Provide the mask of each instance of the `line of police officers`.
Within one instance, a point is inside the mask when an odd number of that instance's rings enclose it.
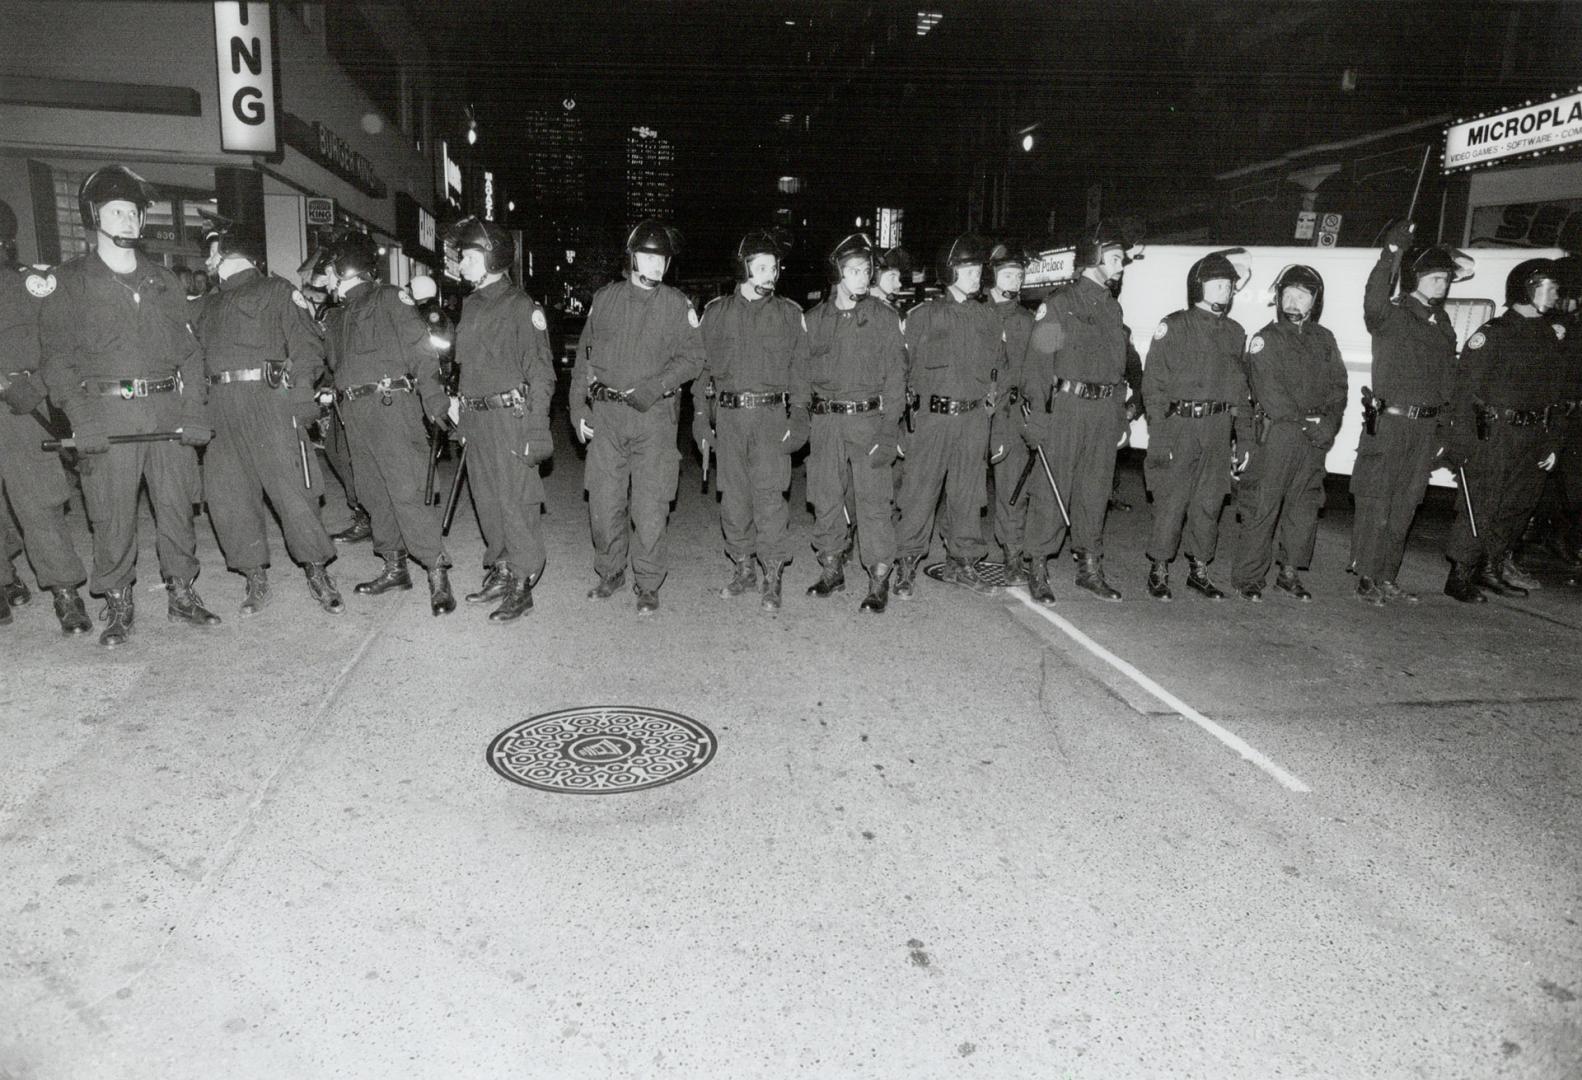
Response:
[[[1102,546],[1118,448],[1144,409],[1151,425],[1145,475],[1154,502],[1147,593],[1170,601],[1169,566],[1184,552],[1188,587],[1214,601],[1227,595],[1210,576],[1225,498],[1233,493],[1244,528],[1232,584],[1242,598],[1259,601],[1272,565],[1276,588],[1305,601],[1328,449],[1345,411],[1346,376],[1334,336],[1320,324],[1324,282],[1310,266],[1288,266],[1273,285],[1276,319],[1249,338],[1228,311],[1248,276],[1229,251],[1209,254],[1188,271],[1187,306],[1158,324],[1140,387],[1117,295],[1132,250],[1101,227],[1077,247],[1078,276],[1031,313],[1019,302],[1024,254],[963,235],[940,253],[941,292],[903,314],[891,302],[908,267],[903,251],[878,252],[858,233],[830,252],[831,295],[807,312],[774,292],[786,248],[777,234],[750,232],[736,250],[737,289],[698,312],[663,279],[681,244],[675,229],[648,220],[627,237],[628,273],[595,295],[577,355],[568,407],[573,430],[588,447],[585,477],[597,580],[588,597],[610,598],[631,574],[639,612],[654,611],[671,562],[665,534],[679,474],[680,391],[692,382],[697,447],[717,460],[723,545],[734,570],[722,598],[758,591],[764,609],[778,610],[790,548],[787,504],[792,455],[805,446],[819,577],[806,592],[820,598],[845,589],[844,563],[855,553],[868,578],[864,612],[910,597],[936,530],[944,541],[943,581],[985,593],[987,468],[996,472],[992,527],[1008,579],[1050,605],[1049,561],[1070,539],[1078,586],[1107,601],[1122,598],[1105,576]],[[6,404],[0,473],[31,561],[68,635],[92,629],[78,590],[85,576],[63,526],[67,487],[59,459],[36,446],[49,423],[45,395],[69,419],[95,542],[90,592],[104,596],[102,644],[121,645],[132,634],[138,488],[148,484],[171,620],[202,627],[220,623],[199,597],[192,506],[204,496],[228,567],[245,577],[244,617],[269,603],[267,507],[279,515],[288,553],[326,613],[345,609],[328,569],[337,540],[371,539],[383,569],[355,589],[365,596],[412,588],[409,558],[426,568],[433,614],[455,610],[439,513],[425,489],[433,453],[427,429],[455,428],[486,547],[484,581],[468,602],[497,604],[489,619],[509,623],[527,612],[545,564],[539,467],[554,454],[548,416],[554,381],[544,310],[510,281],[512,237],[496,224],[468,217],[446,232],[450,267],[471,286],[454,336],[460,383],[447,387],[435,339],[413,293],[377,281],[378,247],[364,233],[343,234],[307,273],[329,293],[322,304],[262,270],[261,238],[241,226],[214,229],[207,267],[220,286],[193,314],[174,277],[136,247],[154,191],[130,170],[111,165],[86,179],[79,200],[95,249],[56,270],[3,275]],[[1570,497],[1582,494],[1582,371],[1551,312],[1560,291],[1556,267],[1531,259],[1511,274],[1508,310],[1469,338],[1459,360],[1442,300],[1469,259],[1446,247],[1412,248],[1410,227],[1394,227],[1365,293],[1375,366],[1351,489],[1357,503],[1352,556],[1364,602],[1417,601],[1395,582],[1411,521],[1436,462],[1461,468],[1464,497],[1446,550],[1453,566],[1444,591],[1463,602],[1534,587],[1512,553],[1551,468],[1563,462]],[[308,431],[318,423],[356,519],[333,539],[323,527]],[[7,558],[0,562],[0,622],[28,595]],[[194,448],[207,445],[202,488]]]

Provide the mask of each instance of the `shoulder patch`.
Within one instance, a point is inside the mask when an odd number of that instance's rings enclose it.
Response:
[[[1048,311],[1048,306],[1046,302],[1041,302],[1034,317],[1035,321],[1044,319]]]
[[[302,292],[298,289],[293,288],[291,292],[291,298],[293,303],[301,309],[311,313],[311,307]]]
[[[409,307],[415,306],[415,301],[407,291],[403,290],[398,290],[397,292],[400,302]]]
[[[1486,336],[1480,331],[1472,336],[1467,343],[1467,347],[1471,349],[1479,349],[1486,343]]]
[[[547,321],[541,308],[535,308],[532,314],[531,319],[534,328],[541,332],[547,331]]]
[[[25,285],[27,290],[33,297],[41,299],[47,297],[53,293],[58,285],[54,274],[47,271],[32,270],[26,275]]]
[[[1249,353],[1254,354],[1261,352],[1264,347],[1264,341],[1261,335],[1254,335],[1251,339],[1248,345],[1248,349]]]
[[[700,320],[696,311],[688,304],[687,315],[689,323],[694,329],[700,327]]]
[[[1161,339],[1167,335],[1169,327],[1167,321],[1163,320],[1158,324],[1152,338],[1156,340]]]

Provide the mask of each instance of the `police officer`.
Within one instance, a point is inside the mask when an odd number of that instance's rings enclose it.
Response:
[[[990,248],[981,238],[967,233],[954,239],[941,254],[939,272],[947,290],[912,309],[903,326],[908,356],[908,390],[915,402],[915,428],[907,442],[907,466],[901,489],[895,596],[909,600],[915,589],[915,570],[932,543],[936,510],[943,491],[946,518],[940,525],[947,552],[942,579],[985,595],[993,590],[975,568],[987,552],[980,519],[986,500],[986,467],[991,413],[998,407],[998,380],[1004,364],[1004,333],[999,317],[978,299]]]
[[[1075,584],[1110,602],[1122,599],[1104,578],[1102,562],[1104,520],[1114,475],[1116,448],[1125,431],[1125,383],[1127,330],[1110,284],[1120,279],[1129,260],[1126,244],[1119,235],[1101,224],[1075,248],[1075,264],[1080,272],[1076,280],[1055,291],[1037,313],[1023,370],[1021,435],[1035,455],[1041,448],[1070,518],[1069,528],[1051,485],[1033,476],[1026,547],[1031,558],[1029,592],[1033,599],[1048,606],[1056,601],[1048,581],[1047,559],[1058,552],[1069,530],[1079,568]]]
[[[516,620],[533,607],[532,588],[544,570],[546,554],[540,518],[545,497],[538,468],[554,454],[548,412],[556,384],[544,310],[507,277],[516,253],[512,235],[496,223],[468,216],[453,226],[452,234],[460,255],[460,273],[473,289],[464,301],[455,341],[460,371],[459,426],[467,448],[466,465],[480,527],[487,546],[487,571],[480,590],[465,597],[470,603],[500,602],[488,619],[502,623]]]
[[[1319,323],[1323,302],[1323,279],[1313,268],[1295,263],[1281,271],[1272,287],[1277,317],[1248,341],[1246,358],[1247,378],[1255,405],[1251,456],[1236,492],[1243,530],[1234,568],[1234,582],[1240,597],[1258,602],[1272,561],[1279,564],[1275,587],[1304,602],[1312,598],[1297,571],[1310,566],[1316,538],[1318,513],[1323,504],[1324,459],[1340,427],[1346,402],[1347,375],[1335,336]]]
[[[712,301],[704,310],[701,329],[708,356],[697,386],[712,389],[713,422],[710,426],[710,397],[694,392],[694,434],[704,455],[716,447],[722,530],[727,554],[736,570],[719,594],[724,598],[739,596],[757,586],[755,556],[763,568],[761,607],[771,611],[780,609],[783,570],[792,561],[786,495],[791,480],[791,455],[807,444],[811,422],[806,407],[787,411],[793,369],[803,364],[807,347],[805,322],[799,305],[774,293],[784,253],[776,236],[757,230],[741,238],[734,261],[738,287],[730,294]]]
[[[1024,365],[1034,320],[1032,312],[1022,305],[1020,298],[1027,257],[1021,247],[1000,243],[992,249],[988,260],[992,282],[988,295],[992,311],[999,317],[1004,337],[1004,365],[997,383],[1008,388],[1000,407],[994,410],[990,436],[990,459],[993,463],[995,483],[994,534],[1004,556],[1006,580],[1010,584],[1027,584],[1030,570],[1024,548],[1028,502],[1025,495],[1014,505],[1010,502],[1020,478],[1025,475],[1031,456],[1026,444],[1015,434],[1014,425],[1019,418],[1020,394]]]
[[[833,293],[807,313],[808,352],[791,386],[791,407],[811,410],[812,422],[806,481],[815,516],[813,542],[821,569],[820,579],[808,592],[821,597],[843,590],[848,535],[844,483],[849,478],[856,509],[857,550],[869,576],[869,588],[860,608],[878,614],[886,609],[896,548],[891,467],[898,454],[899,418],[905,398],[905,347],[899,318],[893,309],[869,295],[874,250],[867,236],[854,234],[837,243],[828,259]]]
[[[1172,599],[1167,568],[1183,545],[1183,521],[1189,567],[1188,587],[1217,602],[1225,595],[1207,574],[1217,546],[1220,515],[1231,486],[1229,458],[1234,430],[1242,467],[1251,443],[1249,395],[1242,359],[1247,340],[1244,328],[1228,315],[1234,297],[1250,276],[1250,270],[1235,265],[1225,252],[1214,252],[1197,261],[1187,273],[1188,308],[1167,315],[1156,328],[1143,376],[1143,397],[1151,428],[1144,473],[1153,496],[1153,525],[1147,550],[1150,567],[1148,589],[1150,596],[1165,601]]]
[[[1468,339],[1462,351],[1451,402],[1446,454],[1452,463],[1463,466],[1479,533],[1473,537],[1467,497],[1461,498],[1445,549],[1452,566],[1443,591],[1460,602],[1483,602],[1482,588],[1505,596],[1524,596],[1539,584],[1514,565],[1512,549],[1541,494],[1546,473],[1554,468],[1560,447],[1559,431],[1553,429],[1554,407],[1564,393],[1565,365],[1563,330],[1547,317],[1559,297],[1559,275],[1553,261],[1529,258],[1515,266],[1507,277],[1505,312],[1486,323]]]
[[[203,460],[209,513],[229,568],[246,576],[246,593],[239,612],[245,617],[259,613],[270,600],[266,497],[279,517],[289,556],[305,568],[310,595],[331,615],[344,611],[343,601],[325,566],[337,553],[321,521],[306,450],[307,426],[319,417],[314,388],[324,372],[324,344],[307,299],[288,282],[262,272],[263,237],[234,224],[209,235],[208,242],[218,289],[203,302],[193,328],[203,349],[210,415],[215,433]]]
[[[150,260],[137,249],[154,190],[144,179],[125,167],[113,164],[88,175],[79,191],[79,208],[95,249],[63,265],[56,273],[58,286],[46,300],[41,323],[44,380],[51,398],[69,417],[80,460],[84,498],[94,531],[94,568],[89,590],[105,595],[105,623],[99,642],[110,648],[126,643],[133,629],[139,487],[146,480],[156,516],[159,564],[168,584],[168,618],[197,627],[217,626],[221,619],[206,609],[192,584],[199,572],[192,506],[200,497],[196,448],[212,436],[206,413],[200,348],[189,327],[190,307],[174,273]],[[110,445],[109,436],[179,431],[179,440]]]
[[[422,420],[444,423],[449,402],[440,383],[437,352],[428,342],[428,329],[405,290],[377,282],[378,248],[372,237],[353,231],[336,241],[331,282],[338,301],[327,317],[326,344],[336,403],[347,430],[352,470],[358,479],[358,494],[371,517],[374,550],[385,560],[381,573],[354,587],[358,594],[375,595],[412,588],[407,561],[409,555],[427,568],[432,613],[437,617],[454,611],[455,602],[448,577],[449,562],[441,534],[440,511],[424,502],[428,442]]]
[[[40,365],[39,320],[43,302],[56,288],[56,277],[47,267],[17,267],[11,262],[17,222],[9,206],[0,201],[0,400],[8,407],[0,413],[0,525],[7,537],[0,551],[0,625],[11,622],[11,608],[31,602],[31,594],[13,566],[14,555],[25,549],[40,587],[52,593],[55,611],[64,635],[76,635],[93,629],[77,588],[87,579],[67,529],[63,508],[71,492],[58,455],[40,450],[40,440],[55,437],[48,420],[47,391],[38,372]],[[3,509],[8,501],[22,529],[17,538]]]
[[[1387,232],[1385,245],[1364,287],[1364,321],[1372,337],[1372,385],[1364,400],[1364,423],[1349,487],[1355,501],[1351,557],[1359,578],[1356,594],[1360,601],[1378,607],[1389,601],[1415,602],[1418,598],[1396,584],[1410,528],[1442,444],[1437,420],[1449,397],[1456,356],[1456,333],[1442,306],[1452,281],[1470,273],[1471,260],[1449,248],[1441,246],[1410,249],[1414,226],[1398,223]],[[1401,276],[1401,295],[1391,298],[1396,274]]]
[[[318,426],[324,457],[341,485],[352,521],[345,530],[330,534],[336,544],[364,542],[372,538],[371,521],[365,508],[358,502],[348,439],[337,408],[333,407],[333,390],[320,392],[320,411]],[[310,305],[310,312],[322,336],[329,312],[336,303],[331,290],[334,247],[327,243],[317,251],[299,268],[300,290]],[[320,381],[321,387],[330,387],[333,381],[326,367]]]
[[[679,410],[677,394],[701,370],[706,356],[698,316],[685,295],[662,281],[681,244],[679,230],[647,219],[631,230],[624,247],[630,264],[626,279],[605,286],[595,294],[581,339],[569,397],[572,427],[588,448],[585,477],[598,583],[587,593],[590,599],[607,599],[624,584],[629,552],[639,613],[658,610],[658,592],[670,568],[666,539],[669,505],[676,495],[680,457],[676,442]]]
[[[902,291],[911,278],[912,270],[912,260],[910,254],[902,247],[898,245],[879,252],[875,261],[874,279],[871,296],[889,305],[904,315]]]

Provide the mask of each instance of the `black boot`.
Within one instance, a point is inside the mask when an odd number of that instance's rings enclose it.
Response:
[[[1444,587],[1444,594],[1458,601],[1465,603],[1484,603],[1487,599],[1480,590],[1476,580],[1478,568],[1475,563],[1453,562]]]
[[[506,574],[508,587],[499,606],[488,617],[490,621],[503,623],[516,620],[533,609],[532,584],[528,578],[518,578],[507,569]]]
[[[12,608],[27,606],[31,602],[32,594],[21,578],[17,577],[10,583],[0,588],[4,594],[4,598]]]
[[[1361,602],[1377,607],[1382,607],[1386,602],[1387,594],[1380,583],[1376,582],[1373,578],[1363,575],[1359,579],[1355,594],[1356,598]],[[1449,586],[1447,582],[1447,591]]]
[[[432,613],[435,617],[451,613],[456,609],[456,602],[448,577],[448,566],[437,564],[429,569],[427,573]]]
[[[1497,595],[1518,598],[1527,596],[1527,590],[1512,583],[1501,575],[1499,561],[1485,558],[1478,561],[1473,579],[1477,587]]]
[[[650,590],[644,589],[640,586],[634,585],[634,592],[637,598],[636,611],[640,614],[645,614],[657,611],[660,606],[657,589]]]
[[[1024,585],[1028,583],[1030,576],[1028,561],[1025,555],[1007,551],[1005,557],[1005,580],[1009,586]]]
[[[869,590],[860,605],[860,610],[877,614],[886,611],[889,592],[889,580],[892,567],[887,563],[879,562],[869,569]]]
[[[893,596],[899,600],[911,600],[915,594],[915,579],[917,568],[921,560],[921,555],[903,556],[895,563],[894,573]]]
[[[510,589],[513,580],[508,568],[498,563],[488,568],[478,590],[465,595],[464,600],[470,604],[490,603],[502,599]]]
[[[0,588],[0,626],[11,625],[13,621],[12,607],[6,592],[5,588]]]
[[[324,611],[330,614],[341,614],[344,610],[344,603],[342,597],[333,581],[330,577],[324,564],[314,563],[306,566],[306,576],[311,595]]]
[[[105,594],[105,606],[100,615],[105,624],[99,640],[100,644],[108,648],[113,648],[125,644],[132,633],[135,613],[133,587],[108,590]]]
[[[1161,601],[1168,602],[1174,598],[1169,583],[1169,563],[1161,560],[1150,560],[1150,570],[1147,583],[1147,590],[1150,597]]]
[[[757,589],[758,581],[753,556],[749,555],[739,560],[733,558],[734,572],[732,579],[720,590],[719,596],[727,600]]]
[[[761,606],[766,611],[779,611],[782,603],[782,579],[786,561],[770,561],[764,565],[764,574],[762,583]]]
[[[270,601],[270,588],[265,567],[245,571],[246,581],[246,590],[244,600],[240,606],[239,613],[244,617],[258,614]]]
[[[1031,599],[1045,606],[1053,606],[1057,601],[1049,583],[1047,558],[1041,555],[1034,555],[1031,560],[1028,590]]]
[[[91,631],[93,624],[86,612],[85,605],[76,587],[58,587],[52,589],[55,612],[64,635],[73,636]]]
[[[168,584],[169,596],[167,610],[167,619],[172,622],[184,622],[195,627],[208,628],[221,624],[222,619],[205,608],[191,581],[185,582],[171,580]]]
[[[586,594],[588,599],[604,600],[615,594],[624,585],[625,573],[623,569],[608,577],[602,579]]]
[[[372,580],[357,584],[354,588],[355,593],[363,595],[381,595],[389,591],[398,590],[406,591],[412,589],[412,582],[407,563],[406,553],[400,551],[383,554],[384,569]]]
[[[944,581],[962,586],[980,595],[988,595],[994,593],[994,587],[984,580],[978,573],[975,566],[962,557],[947,557],[942,576]]]
[[[1511,587],[1524,590],[1524,593],[1542,589],[1542,583],[1517,563],[1513,552],[1507,551],[1502,558],[1491,564],[1501,580]]]
[[[332,535],[331,539],[335,542],[349,544],[369,540],[372,536],[371,519],[367,511],[359,505],[350,506],[353,517],[352,523],[346,530]]]
[[[1308,590],[1295,569],[1281,563],[1274,583],[1276,588],[1287,593],[1302,602],[1310,602],[1314,595]],[[1381,587],[1381,591],[1385,591],[1388,599],[1388,592]]]
[[[818,560],[821,570],[821,577],[806,590],[807,595],[824,598],[836,592],[844,591],[845,585],[844,568],[845,556],[844,551],[830,555],[820,554]]]
[[[1108,584],[1103,573],[1101,556],[1082,551],[1073,553],[1078,556],[1079,568],[1075,583],[1080,587],[1107,601],[1115,602],[1122,600],[1122,595]]]
[[[1223,600],[1225,596],[1224,592],[1216,585],[1208,575],[1208,564],[1199,560],[1194,556],[1188,555],[1189,575],[1187,582],[1188,587],[1198,592],[1207,598],[1216,601]]]

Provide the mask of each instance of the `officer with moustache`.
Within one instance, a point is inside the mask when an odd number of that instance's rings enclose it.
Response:
[[[1241,598],[1259,602],[1271,562],[1279,565],[1274,587],[1304,602],[1312,599],[1298,572],[1310,565],[1316,539],[1318,514],[1323,504],[1324,459],[1340,427],[1346,402],[1347,375],[1335,336],[1319,323],[1323,302],[1323,280],[1314,268],[1297,264],[1283,269],[1272,286],[1277,316],[1247,343],[1246,370],[1255,408],[1250,459],[1236,493],[1243,529],[1234,569],[1234,583]]]
[[[988,295],[990,308],[1000,321],[1004,339],[1004,365],[997,382],[1009,388],[1000,407],[994,410],[989,442],[995,482],[994,535],[1004,557],[1006,579],[1009,584],[1025,584],[1031,579],[1024,544],[1028,503],[1025,498],[1013,505],[1010,499],[1029,461],[1030,451],[1016,433],[1015,426],[1020,420],[1020,388],[1034,320],[1033,314],[1020,301],[1027,256],[1022,248],[1001,242],[992,249],[988,263],[991,285]]]
[[[58,454],[40,450],[40,440],[55,436],[49,426],[47,391],[40,375],[39,321],[43,302],[57,288],[57,280],[49,268],[14,265],[15,215],[7,204],[0,202],[0,399],[7,408],[0,412],[0,534],[0,626],[12,622],[11,607],[29,604],[33,596],[12,565],[14,556],[24,550],[42,589],[50,590],[62,632],[69,636],[89,632],[93,627],[77,588],[86,581],[86,573],[72,543],[63,510],[71,492]],[[16,516],[22,536],[14,534],[4,508],[8,502]]]
[[[650,219],[638,223],[626,240],[629,276],[596,292],[581,339],[568,402],[574,431],[588,447],[585,476],[598,583],[587,593],[590,599],[606,599],[623,586],[629,555],[639,614],[659,608],[658,591],[669,571],[667,532],[669,507],[677,491],[680,452],[677,447],[678,393],[702,369],[706,355],[698,316],[684,294],[662,282],[680,247],[680,231]]]
[[[500,602],[488,619],[496,623],[514,622],[533,607],[532,590],[547,562],[541,522],[544,494],[539,468],[554,454],[548,411],[556,384],[544,310],[508,278],[516,248],[511,234],[497,224],[469,216],[452,227],[452,238],[460,256],[459,274],[473,289],[464,301],[456,338],[460,396],[456,405],[467,450],[466,465],[480,527],[489,551],[489,568],[479,591],[465,597],[471,603]]]
[[[428,443],[423,422],[444,423],[449,403],[440,381],[437,352],[428,341],[428,330],[407,291],[377,281],[378,246],[369,235],[352,231],[335,242],[331,285],[338,302],[326,319],[326,344],[336,403],[349,438],[351,468],[357,479],[359,496],[371,516],[374,551],[384,560],[384,568],[372,579],[354,586],[359,595],[377,595],[413,587],[407,562],[409,555],[427,569],[432,614],[439,617],[455,610],[438,509],[424,502]]]
[[[1047,560],[1058,552],[1070,531],[1078,571],[1075,584],[1104,600],[1119,601],[1122,595],[1105,580],[1102,563],[1104,520],[1114,476],[1117,445],[1125,433],[1127,330],[1111,286],[1122,277],[1129,256],[1126,241],[1102,224],[1076,248],[1074,260],[1080,276],[1054,292],[1037,313],[1023,371],[1021,436],[1035,455],[1041,448],[1070,518],[1069,531],[1051,485],[1033,478],[1026,547],[1031,558],[1029,594],[1038,603],[1051,606],[1057,600],[1049,585]]]
[[[937,508],[943,491],[946,515],[941,528],[947,554],[942,579],[983,595],[993,590],[975,568],[987,552],[980,519],[986,500],[986,467],[991,413],[999,407],[998,380],[1004,365],[1004,332],[999,317],[978,299],[989,250],[983,239],[969,234],[956,238],[940,256],[940,278],[948,290],[910,310],[903,329],[908,351],[909,391],[915,402],[915,430],[908,439],[907,462],[900,499],[899,554],[895,586],[896,599],[911,599],[915,586],[915,570],[931,546]]]
[[[1221,511],[1231,488],[1231,471],[1227,463],[1235,440],[1240,468],[1245,467],[1251,439],[1249,395],[1243,361],[1247,333],[1228,313],[1234,297],[1250,277],[1250,271],[1231,262],[1233,251],[1211,253],[1194,264],[1188,272],[1188,308],[1166,316],[1156,328],[1143,376],[1143,397],[1151,430],[1144,472],[1153,496],[1153,527],[1146,553],[1150,563],[1148,591],[1156,600],[1171,600],[1167,568],[1184,544],[1190,568],[1187,585],[1210,600],[1222,600],[1225,594],[1207,574],[1216,551]]]
[[[741,238],[734,261],[738,287],[730,294],[712,301],[704,310],[701,327],[708,358],[696,385],[712,388],[715,420],[711,432],[707,395],[695,392],[694,434],[704,455],[716,447],[722,530],[727,554],[736,570],[719,594],[726,599],[744,594],[757,586],[755,556],[764,571],[760,606],[771,612],[780,608],[783,570],[792,561],[786,495],[791,480],[791,455],[807,444],[812,420],[806,408],[787,408],[793,369],[803,364],[807,346],[805,321],[800,306],[774,293],[784,255],[779,240],[768,232],[754,231]]]
[[[854,234],[837,243],[830,256],[829,269],[835,285],[831,295],[807,313],[808,354],[793,378],[790,407],[810,410],[812,418],[807,490],[815,513],[813,543],[822,573],[808,593],[822,598],[844,590],[848,534],[845,484],[849,480],[855,505],[856,547],[869,578],[869,589],[860,606],[863,611],[881,613],[886,609],[896,548],[891,467],[898,455],[899,422],[905,399],[905,349],[900,320],[892,308],[868,295],[874,248],[866,235]]]
[[[1453,565],[1443,591],[1460,602],[1483,602],[1483,588],[1500,595],[1523,597],[1540,584],[1514,563],[1513,548],[1542,493],[1546,474],[1555,467],[1561,447],[1556,410],[1566,391],[1564,330],[1548,318],[1560,295],[1559,271],[1550,260],[1528,259],[1513,268],[1506,281],[1507,310],[1478,329],[1462,349],[1449,412],[1447,455],[1456,464],[1464,463],[1479,532],[1473,536],[1465,497],[1457,502],[1457,514],[1444,550]]]
[[[192,313],[176,275],[137,250],[148,208],[157,195],[146,181],[126,167],[112,164],[87,176],[79,191],[79,209],[95,248],[57,270],[57,287],[45,301],[41,325],[44,380],[52,400],[68,415],[79,455],[84,498],[94,531],[94,565],[90,591],[106,597],[101,645],[112,648],[126,643],[133,631],[139,489],[146,480],[157,520],[159,564],[167,582],[169,620],[207,628],[222,621],[205,608],[193,585],[199,570],[192,506],[200,497],[196,448],[212,437],[205,406],[201,350],[187,322]],[[179,431],[179,441],[110,444],[109,436]]]
[[[1415,603],[1418,598],[1396,584],[1410,527],[1444,443],[1438,421],[1450,397],[1456,359],[1456,333],[1443,307],[1452,281],[1471,275],[1473,260],[1446,246],[1411,248],[1414,225],[1398,223],[1387,232],[1385,245],[1364,287],[1364,321],[1372,337],[1372,385],[1364,399],[1364,427],[1360,435],[1350,489],[1355,501],[1351,558],[1359,579],[1355,596],[1367,605],[1381,606],[1388,601]],[[1401,294],[1392,298],[1395,279],[1400,276]]]
[[[210,413],[215,433],[203,460],[210,516],[228,566],[246,577],[246,594],[239,611],[244,617],[258,614],[270,601],[266,498],[279,518],[289,556],[305,568],[309,592],[326,613],[340,614],[345,605],[325,566],[336,557],[335,547],[319,518],[318,493],[311,488],[312,470],[305,472],[306,427],[320,415],[313,390],[324,371],[324,344],[307,299],[287,282],[262,272],[263,237],[234,224],[209,235],[210,262],[219,287],[203,304],[193,328],[203,349]]]

